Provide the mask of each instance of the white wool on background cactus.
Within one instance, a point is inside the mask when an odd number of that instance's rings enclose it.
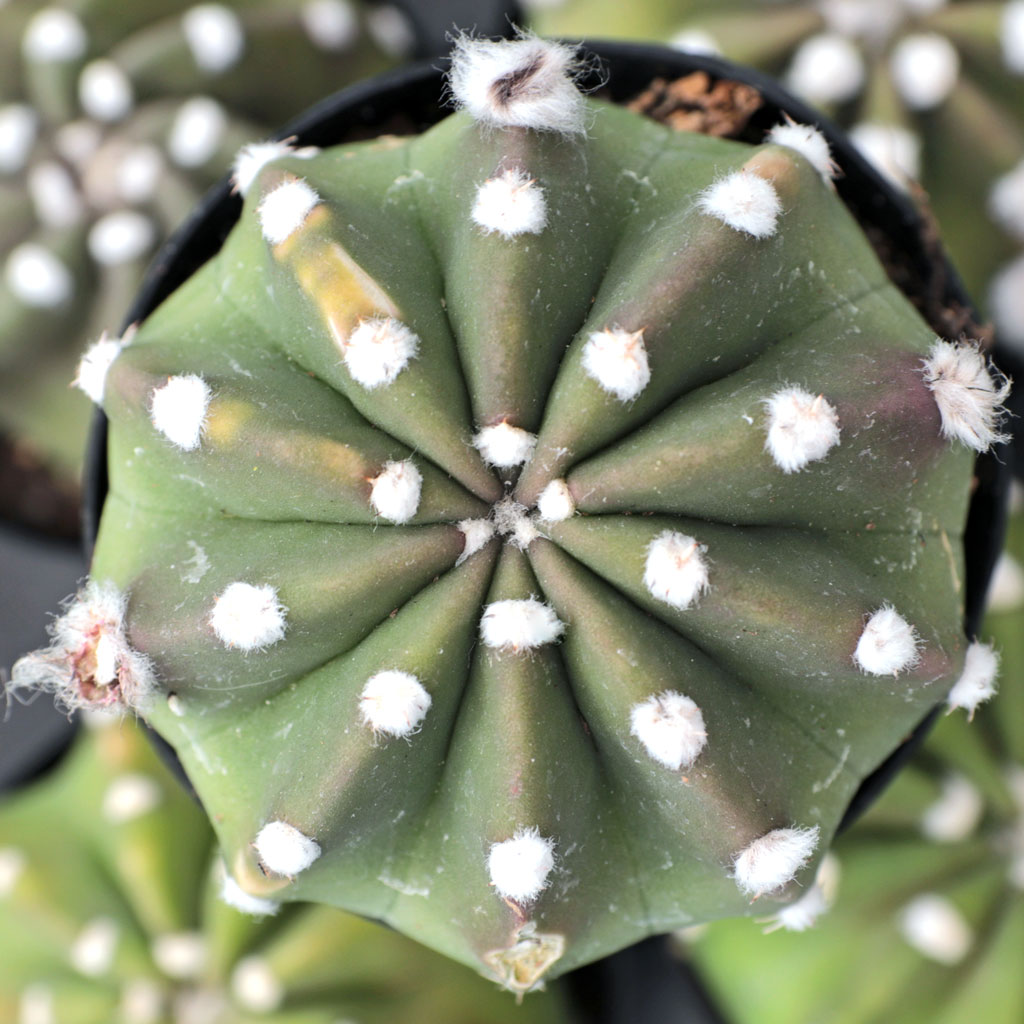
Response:
[[[101,813],[105,821],[112,825],[120,825],[137,819],[157,809],[163,801],[163,792],[158,782],[151,776],[133,772],[128,772],[115,776],[108,785],[103,797]]]
[[[238,15],[228,6],[218,3],[203,3],[190,8],[183,15],[181,21],[183,33],[194,60],[200,70],[212,74],[222,74],[234,66],[242,57],[245,47],[245,32]]]
[[[922,956],[947,966],[951,966],[961,962],[969,953],[974,942],[973,931],[959,909],[944,895],[929,892],[920,894],[903,907],[898,916],[898,925],[904,940]]]

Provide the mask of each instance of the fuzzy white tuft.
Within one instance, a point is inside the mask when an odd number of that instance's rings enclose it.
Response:
[[[246,144],[237,152],[232,164],[232,178],[235,188],[242,196],[246,196],[257,176],[264,167],[276,160],[286,157],[309,159],[321,152],[318,147],[293,147],[288,140]]]
[[[419,505],[422,486],[422,475],[411,460],[386,462],[380,474],[371,481],[371,489],[370,502],[376,513],[389,521],[400,524],[407,522],[415,516]]]
[[[578,133],[584,130],[585,104],[574,82],[577,59],[574,47],[527,35],[515,40],[490,41],[463,36],[456,40],[449,79],[451,91],[457,104],[479,121],[504,127],[513,126],[563,133]]]
[[[137,819],[150,812],[161,804],[163,796],[163,791],[157,781],[150,776],[137,773],[125,773],[115,777],[108,785],[104,793],[101,809],[102,818],[110,825],[120,825]]]
[[[71,964],[79,973],[91,977],[98,977],[107,973],[113,965],[120,935],[120,930],[116,921],[108,917],[97,917],[87,922],[74,939],[69,950],[69,959]]]
[[[781,203],[773,186],[769,181],[750,171],[740,170],[714,183],[701,194],[699,204],[701,209],[733,229],[760,239],[770,237],[776,233],[778,218],[782,211]]]
[[[499,175],[486,180],[478,187],[471,215],[474,222],[486,232],[497,232],[504,238],[509,239],[524,233],[538,234],[545,228],[547,221],[547,211],[543,189],[524,171],[516,169],[507,169]]]
[[[838,859],[829,852],[822,860],[819,866],[814,883],[804,894],[792,903],[779,910],[770,920],[770,924],[765,930],[766,934],[781,929],[802,933],[815,925],[819,917],[828,911],[834,903],[837,894],[840,872]]]
[[[296,875],[310,867],[321,855],[321,847],[317,842],[286,822],[276,820],[264,825],[254,840],[254,847],[263,865],[272,872],[289,877]]]
[[[489,519],[472,519],[459,522],[458,527],[465,537],[464,548],[456,563],[459,565],[485,546],[495,536],[495,526]]]
[[[1001,14],[1000,37],[1003,59],[1007,68],[1015,74],[1024,75],[1024,0],[1012,0],[1004,6]]]
[[[511,839],[492,844],[488,853],[487,865],[491,883],[499,895],[506,899],[522,904],[529,903],[536,899],[547,885],[550,873],[554,867],[554,840],[540,835],[538,828],[518,828]]]
[[[713,56],[723,56],[723,50],[715,38],[707,31],[697,28],[689,28],[677,32],[668,40],[668,45],[673,49],[689,54]]]
[[[674,531],[667,530],[658,535],[648,546],[643,582],[653,597],[681,610],[689,608],[709,586],[709,573],[707,563],[703,555],[706,550],[693,537]]]
[[[564,479],[556,479],[549,482],[541,492],[537,500],[537,510],[541,520],[551,522],[563,521],[573,516],[576,510],[576,506],[567,483]]]
[[[675,691],[667,690],[633,706],[630,715],[632,734],[640,740],[651,757],[662,764],[674,770],[686,769],[694,762],[705,746],[707,737],[704,719],[701,710],[693,700]]]
[[[406,737],[418,730],[432,703],[432,698],[415,675],[401,670],[383,670],[370,677],[360,694],[360,711],[363,723],[368,726],[376,733],[385,733],[391,736]]]
[[[904,36],[894,47],[890,57],[890,69],[895,87],[909,107],[916,110],[930,110],[945,101],[956,85],[959,75],[960,60],[956,50],[947,38],[936,33],[923,33]]]
[[[993,219],[1007,232],[1020,241],[1024,241],[1024,162],[1020,162],[1009,172],[996,180],[990,192],[988,200],[988,210]]]
[[[218,898],[227,905],[240,912],[251,916],[264,917],[276,915],[280,908],[280,904],[275,901],[251,895],[243,889],[231,875],[221,861],[218,868],[219,884]]]
[[[150,400],[151,421],[154,427],[176,446],[186,451],[192,451],[200,446],[202,433],[205,427],[209,404],[212,396],[210,386],[197,374],[172,375],[163,386],[153,389]]]
[[[848,39],[834,33],[822,33],[806,39],[795,52],[786,76],[787,85],[796,93],[816,105],[829,105],[842,103],[855,97],[864,85],[866,75],[863,57],[855,45]]]
[[[552,607],[534,598],[498,600],[487,605],[481,617],[480,630],[482,640],[488,647],[509,651],[530,650],[557,640],[565,629],[564,625],[557,617]]]
[[[194,979],[201,976],[208,962],[209,956],[209,947],[206,939],[201,933],[193,931],[180,931],[160,934],[154,937],[150,949],[151,955],[157,967],[169,977],[178,980]]]
[[[168,152],[173,162],[184,168],[198,168],[208,163],[216,156],[225,136],[228,126],[228,116],[222,105],[210,97],[198,96],[185,101],[178,110],[171,124],[166,143]]]
[[[56,228],[67,228],[77,226],[85,217],[85,208],[82,195],[72,175],[63,164],[55,160],[42,160],[34,163],[29,169],[26,176],[29,194],[35,214],[41,225]]]
[[[262,198],[257,211],[263,236],[272,245],[280,244],[293,233],[302,227],[310,213],[321,200],[314,189],[301,179],[290,179],[275,187]]]
[[[876,675],[895,675],[916,665],[920,657],[918,649],[920,639],[915,629],[890,604],[885,604],[869,617],[859,639],[852,659],[862,671]]]
[[[997,679],[999,667],[999,655],[990,644],[974,642],[968,646],[962,674],[947,696],[947,704],[950,712],[960,707],[967,711],[969,718],[972,718],[978,706],[992,698],[997,691]]]
[[[840,430],[836,409],[820,395],[816,395],[798,387],[788,387],[777,392],[765,401],[768,419],[765,447],[775,463],[787,474],[800,471],[810,463],[823,459],[840,440]]]
[[[116,266],[137,261],[151,249],[157,239],[157,229],[151,218],[136,210],[119,210],[105,215],[96,221],[90,229],[87,241],[89,252],[97,263],[106,266]]]
[[[526,463],[531,457],[537,441],[536,435],[503,421],[501,423],[483,428],[473,437],[473,443],[487,463],[500,468],[509,468]]]
[[[14,847],[1,847],[0,852],[0,899],[10,895],[24,871],[27,863],[25,856],[20,850]]]
[[[828,142],[822,132],[812,125],[801,124],[788,120],[773,127],[766,136],[766,141],[776,145],[787,147],[801,154],[818,172],[825,181],[831,181],[837,173],[837,168],[832,158]]]
[[[27,163],[37,136],[38,128],[38,117],[32,107],[22,103],[11,103],[0,106],[0,174],[14,174],[20,172]]]
[[[63,8],[54,6],[41,9],[30,18],[22,37],[22,54],[28,61],[49,62],[68,62],[80,59],[85,55],[88,47],[88,36],[82,23],[74,13]]]
[[[973,944],[973,933],[963,915],[947,897],[935,893],[924,893],[915,898],[901,910],[898,921],[901,935],[908,944],[923,956],[947,966],[955,965],[964,959]]]
[[[49,309],[59,307],[70,300],[74,291],[74,279],[66,264],[49,249],[36,242],[24,242],[10,251],[4,269],[4,280],[15,299],[28,306],[41,309]]]
[[[985,606],[989,613],[1001,613],[1018,611],[1024,608],[1024,568],[1009,552],[1003,552],[996,563],[989,586]]]
[[[287,610],[278,599],[277,590],[269,584],[258,586],[238,581],[229,584],[215,600],[213,609],[209,617],[209,622],[217,637],[227,648],[238,648],[245,652],[262,649],[281,640],[285,636]]]
[[[73,384],[81,390],[97,405],[102,405],[107,375],[112,365],[119,355],[125,343],[123,338],[110,338],[105,334],[87,349],[79,363]]]
[[[392,383],[418,352],[420,341],[419,337],[403,323],[391,317],[375,317],[361,320],[342,346],[343,358],[347,369],[357,383],[369,390]]]
[[[1018,354],[1024,355],[1024,257],[1019,257],[1000,270],[993,280],[989,294],[989,305],[996,327],[999,339],[1017,350]]]
[[[106,58],[99,58],[84,66],[78,81],[79,102],[87,115],[102,122],[112,123],[121,120],[131,112],[134,104],[134,93],[130,80],[115,62]]]
[[[819,842],[819,828],[815,826],[810,828],[794,828],[776,829],[750,843],[735,859],[733,876],[741,891],[755,898],[772,892],[789,883],[812,856]]]
[[[870,122],[861,122],[850,128],[849,135],[854,145],[868,161],[892,183],[900,188],[906,188],[908,182],[918,179],[920,175],[921,139],[909,130],[898,125]]]
[[[643,342],[643,329],[631,332],[620,328],[606,328],[590,334],[582,352],[582,362],[585,372],[605,390],[623,402],[628,402],[638,397],[650,380],[650,371],[646,349]]]
[[[199,70],[211,74],[220,74],[230,69],[242,58],[245,46],[245,36],[242,24],[237,14],[227,6],[217,3],[205,3],[193,7],[184,13],[181,23],[186,42]]]
[[[965,777],[959,774],[952,774],[943,779],[939,797],[925,809],[921,819],[921,831],[925,837],[935,842],[948,843],[959,842],[969,837],[980,823],[984,810],[984,800],[978,789]]]
[[[285,988],[266,959],[256,955],[250,955],[239,960],[231,973],[230,984],[231,992],[235,1001],[244,1009],[257,1014],[269,1014],[276,1010],[285,999]]]
[[[359,27],[357,14],[350,0],[309,0],[301,7],[300,16],[304,30],[312,43],[319,48],[331,52],[335,52],[347,49],[355,43],[359,34]]]
[[[994,371],[977,345],[971,343],[957,344],[937,339],[923,363],[924,378],[935,399],[941,415],[943,437],[958,441],[978,452],[983,452],[995,444],[1008,440],[1007,435],[1000,434],[997,429],[1004,414],[1003,403],[1010,393],[1010,381]]]
[[[398,7],[391,4],[374,4],[366,10],[366,27],[371,38],[384,53],[395,59],[406,59],[416,46],[416,30],[405,13]]]

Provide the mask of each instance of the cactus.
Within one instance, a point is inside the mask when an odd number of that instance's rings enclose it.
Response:
[[[212,819],[234,880],[259,898],[318,900],[383,920],[520,992],[648,934],[727,915],[763,913],[799,898],[857,787],[938,701],[973,707],[992,689],[992,653],[963,635],[961,540],[975,454],[997,442],[1005,384],[974,343],[940,339],[895,287],[832,186],[828,144],[812,127],[781,124],[758,146],[678,132],[577,91],[573,49],[527,36],[514,43],[459,42],[449,84],[462,109],[423,134],[314,151],[278,145],[243,151],[234,172],[246,207],[222,250],[125,339],[103,339],[85,355],[78,380],[110,417],[110,484],[89,584],[55,625],[52,645],[15,665],[13,687],[44,686],[68,706],[121,704],[139,711],[175,748]]]

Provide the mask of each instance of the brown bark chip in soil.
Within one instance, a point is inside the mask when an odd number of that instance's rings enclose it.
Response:
[[[661,78],[655,79],[646,90],[628,104],[629,109],[645,115],[676,130],[692,131],[723,138],[735,138],[742,134],[751,116],[759,110],[763,102],[760,93],[753,87],[739,82],[723,79],[713,82],[706,72],[698,71],[672,81]]]
[[[0,433],[0,520],[32,528],[56,538],[77,539],[80,532],[79,494],[77,488],[53,475],[35,454],[23,446]]]

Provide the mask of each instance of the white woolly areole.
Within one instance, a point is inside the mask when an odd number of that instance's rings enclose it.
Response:
[[[709,586],[708,566],[703,554],[706,549],[692,537],[676,531],[663,531],[648,546],[643,582],[653,597],[681,610],[688,608]]]
[[[900,932],[904,940],[921,955],[944,965],[953,966],[965,958],[973,943],[973,932],[962,914],[949,899],[936,893],[924,893],[915,898],[901,910],[898,920]]]
[[[497,232],[504,238],[509,239],[524,233],[538,234],[545,228],[547,221],[547,211],[543,189],[524,171],[517,169],[507,169],[499,175],[485,181],[478,187],[471,215],[474,222],[488,233]]]
[[[964,775],[952,774],[943,779],[939,798],[926,808],[922,816],[920,825],[923,836],[935,842],[950,843],[962,841],[972,834],[980,822],[984,812],[984,800],[978,789]]]
[[[906,188],[908,181],[919,179],[921,142],[919,137],[907,129],[897,125],[868,122],[862,122],[853,126],[849,132],[850,139],[863,156],[891,182],[900,188]]]
[[[985,606],[990,613],[1001,613],[1017,611],[1024,607],[1024,567],[1008,552],[1004,552],[1000,554],[993,572],[986,599]]]
[[[29,20],[22,38],[22,52],[26,60],[44,62],[65,62],[79,59],[85,55],[88,47],[88,37],[82,23],[71,11],[55,6],[42,9]]]
[[[0,107],[0,174],[13,174],[22,170],[27,162],[37,135],[38,125],[38,118],[34,110],[25,103],[10,103]]]
[[[920,640],[916,631],[891,605],[885,604],[870,616],[860,636],[853,657],[854,662],[865,672],[876,675],[894,675],[915,665],[919,659],[918,647]]]
[[[246,652],[264,648],[281,640],[285,634],[287,609],[279,602],[276,589],[271,584],[255,585],[237,580],[228,585],[215,600],[209,622],[219,640],[228,648],[238,648]]]
[[[631,401],[639,395],[649,382],[651,376],[646,349],[643,342],[643,329],[631,332],[620,328],[606,328],[590,334],[582,352],[582,364],[585,372],[605,390],[623,402]]]
[[[73,276],[65,263],[50,250],[36,242],[23,242],[9,253],[4,269],[5,283],[14,297],[27,306],[43,309],[55,308],[70,300],[74,290]]]
[[[1019,240],[1024,241],[1024,162],[1021,162],[1008,173],[997,179],[990,192],[988,202],[988,210],[995,221],[1006,231]]]
[[[715,38],[707,31],[697,28],[689,28],[677,32],[669,39],[668,44],[671,48],[686,53],[699,55],[722,56],[723,52],[721,47]]]
[[[923,33],[905,36],[894,47],[890,57],[890,68],[894,84],[906,104],[914,110],[928,110],[941,104],[951,93],[959,76],[960,61],[956,50],[947,38],[936,33]]]
[[[162,802],[163,792],[156,780],[149,776],[138,773],[125,773],[115,777],[108,785],[104,793],[101,808],[102,817],[109,825],[120,825],[132,821],[154,810]]]
[[[572,517],[575,513],[576,507],[569,488],[564,479],[556,479],[549,482],[541,492],[537,500],[537,510],[541,520],[551,522],[562,521]]]
[[[136,210],[120,210],[105,215],[96,221],[90,229],[87,241],[89,252],[100,265],[115,266],[139,260],[153,246],[157,238],[157,229],[151,218]]]
[[[235,1001],[243,1008],[257,1014],[268,1014],[277,1009],[284,1000],[286,994],[283,984],[274,973],[268,961],[261,956],[251,955],[240,960],[233,969],[230,980],[231,991]]]
[[[795,52],[786,76],[788,87],[814,104],[823,105],[842,103],[856,96],[863,86],[866,75],[863,58],[855,45],[848,39],[834,33],[824,33],[807,38]]]
[[[760,239],[773,236],[777,228],[777,220],[782,211],[782,206],[774,187],[769,181],[750,171],[739,170],[714,183],[702,193],[699,199],[699,207],[707,214],[714,217],[733,229]]]
[[[1024,257],[1018,257],[999,272],[993,280],[989,294],[989,305],[1000,340],[1015,348],[1020,354],[1024,355]]]
[[[406,737],[417,731],[432,704],[432,698],[415,675],[401,670],[383,670],[370,677],[360,694],[360,712],[362,721],[376,732],[398,737]]]
[[[371,481],[370,503],[377,514],[392,522],[400,524],[408,521],[417,513],[422,487],[422,474],[411,460],[386,462],[382,472]]]
[[[416,45],[416,32],[407,15],[399,8],[391,4],[374,4],[367,9],[365,17],[367,30],[371,38],[383,52],[393,58],[400,59],[407,58]]]
[[[88,921],[74,939],[69,952],[70,963],[79,973],[91,977],[97,977],[107,973],[113,965],[120,933],[117,922],[109,917],[98,917]]]
[[[290,179],[275,187],[262,198],[257,211],[263,236],[272,246],[281,243],[302,226],[310,213],[321,200],[314,189],[301,179]]]
[[[342,346],[343,358],[347,369],[357,383],[369,390],[392,383],[418,351],[420,338],[404,324],[392,317],[374,317],[361,320]]]
[[[794,828],[776,829],[750,843],[734,860],[733,876],[741,891],[756,898],[780,888],[790,882],[811,857],[818,844],[819,828],[815,826],[810,828]]]
[[[999,667],[999,656],[991,644],[973,642],[968,646],[962,674],[947,696],[947,704],[950,711],[960,708],[966,710],[971,718],[979,705],[991,699],[997,691],[997,679]]]
[[[573,80],[577,59],[574,47],[529,36],[513,40],[491,41],[471,38],[463,35],[456,40],[449,77],[452,94],[459,107],[468,111],[476,120],[504,127],[513,126],[564,133],[575,133],[584,131],[584,100]]]
[[[801,932],[808,930],[815,925],[819,917],[828,911],[834,903],[837,894],[840,872],[838,859],[829,852],[821,861],[814,882],[801,897],[778,911],[770,920],[770,926],[765,929],[766,934],[782,928],[788,931]]]
[[[101,58],[91,62],[84,67],[78,80],[78,91],[79,101],[86,114],[102,122],[117,122],[130,113],[134,104],[134,92],[130,81],[121,68],[110,59]]]
[[[262,827],[253,844],[260,859],[265,867],[274,873],[290,877],[298,874],[310,867],[321,855],[321,847],[317,842],[286,822],[275,820]]]
[[[551,606],[534,598],[498,600],[487,605],[481,617],[480,632],[483,642],[491,648],[514,651],[530,650],[559,639],[565,627]]]
[[[119,338],[111,338],[104,335],[87,349],[79,363],[73,384],[81,390],[97,405],[102,404],[108,371],[122,350],[123,340]]]
[[[262,917],[275,915],[281,907],[277,902],[252,895],[243,890],[221,862],[218,871],[220,883],[218,895],[221,901],[239,912],[252,916]]]
[[[634,705],[630,711],[631,731],[640,741],[653,759],[674,770],[690,767],[705,746],[707,737],[704,719],[701,710],[692,699],[675,691],[667,690]]]
[[[312,43],[319,48],[328,51],[338,51],[346,49],[355,42],[359,34],[359,27],[357,14],[350,0],[311,0],[301,7],[300,16],[303,27]]]
[[[820,395],[815,395],[796,386],[780,390],[765,401],[768,417],[767,433],[765,447],[775,463],[786,473],[798,472],[811,462],[822,460],[841,439],[837,413],[833,406]]]
[[[2,847],[0,851],[0,899],[8,896],[13,890],[24,871],[27,863],[25,856],[19,849],[12,847]]]
[[[813,126],[787,121],[772,128],[766,136],[767,142],[789,148],[801,154],[819,173],[824,180],[831,181],[835,176],[837,169],[832,159],[829,144],[823,133]]]
[[[286,157],[309,159],[321,152],[318,147],[305,147],[295,148],[286,140],[284,141],[270,141],[248,144],[242,147],[235,156],[232,166],[232,179],[237,190],[242,196],[246,196],[257,176],[264,167],[278,159]]]
[[[473,443],[487,463],[500,468],[509,468],[526,463],[532,455],[538,438],[534,434],[503,421],[501,423],[483,428],[473,437]]]
[[[198,68],[208,74],[217,74],[227,71],[237,63],[244,52],[245,42],[244,30],[236,13],[223,4],[208,3],[198,5],[185,12],[181,20],[182,30],[189,48]]]
[[[151,955],[158,968],[169,977],[180,980],[186,980],[201,977],[208,960],[209,950],[207,941],[201,933],[193,931],[182,931],[159,934],[153,939],[150,949]]]
[[[153,390],[150,400],[150,413],[153,426],[176,446],[186,451],[194,450],[200,446],[202,432],[205,426],[209,403],[213,394],[209,386],[200,376],[194,374],[170,376],[164,385]]]
[[[167,140],[167,148],[173,162],[184,168],[197,168],[206,164],[216,156],[228,126],[228,116],[222,105],[210,97],[198,96],[190,99],[181,105],[172,121]]]
[[[941,415],[941,435],[980,452],[1009,438],[997,429],[1004,413],[1002,404],[1010,393],[1010,382],[999,375],[995,379],[987,359],[976,344],[957,344],[937,339],[923,363],[923,372],[926,383],[933,394]]]
[[[464,535],[465,539],[463,551],[455,564],[459,565],[485,546],[495,536],[495,526],[489,519],[469,519],[458,522],[458,528]]]
[[[540,835],[538,828],[518,828],[512,838],[492,844],[488,853],[487,866],[491,882],[499,896],[517,903],[528,903],[536,899],[547,885],[549,876],[554,866],[554,840]]]
[[[1024,75],[1024,0],[1012,0],[1004,6],[1001,14],[1000,37],[1003,59],[1007,68],[1014,73]]]
[[[63,228],[73,227],[81,222],[85,214],[84,202],[80,191],[72,175],[63,164],[55,160],[43,160],[35,163],[28,169],[27,176],[28,189],[34,212],[41,225],[50,227]]]

